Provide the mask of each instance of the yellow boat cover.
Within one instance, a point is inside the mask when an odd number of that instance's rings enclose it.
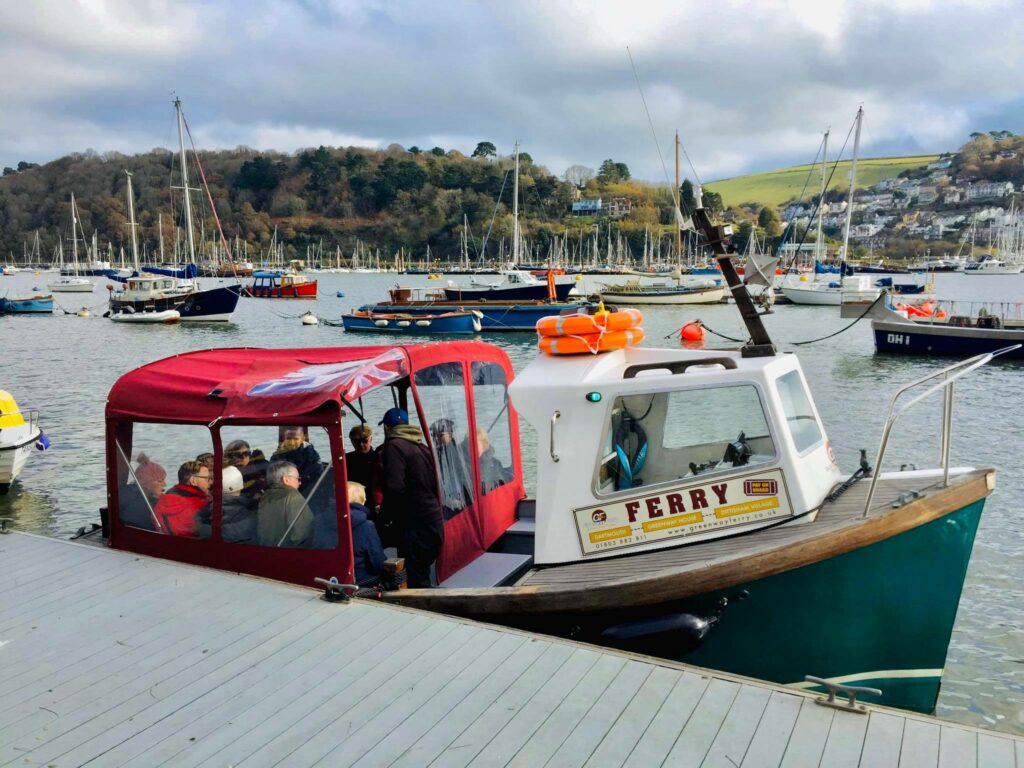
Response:
[[[4,390],[0,390],[0,428],[5,428],[23,426],[25,422],[15,400],[11,394]]]

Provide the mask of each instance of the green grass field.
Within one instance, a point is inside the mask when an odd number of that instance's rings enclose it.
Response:
[[[817,166],[800,165],[769,172],[709,182],[707,188],[721,195],[726,207],[749,203],[778,206],[800,195],[806,182],[804,200],[818,193],[820,186],[820,173]],[[924,155],[905,157],[878,158],[858,160],[856,185],[858,189],[870,187],[885,179],[896,177],[903,170],[922,167],[936,160],[939,155]],[[848,189],[850,161],[842,161],[833,174],[829,189]],[[831,162],[825,173],[832,173]],[[812,172],[808,181],[808,171]]]

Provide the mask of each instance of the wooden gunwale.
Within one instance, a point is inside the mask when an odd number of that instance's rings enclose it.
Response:
[[[799,568],[879,542],[940,518],[989,495],[994,487],[994,469],[978,469],[950,479],[950,487],[942,488],[940,479],[891,479],[880,481],[874,507],[867,519],[860,516],[869,483],[861,482],[836,502],[824,506],[815,522],[803,525],[783,526],[720,542],[723,546],[712,550],[713,541],[691,547],[662,550],[618,558],[531,569],[516,585],[507,587],[418,590],[414,589],[383,593],[382,598],[394,603],[435,611],[474,616],[565,611],[592,611],[669,602],[731,587]],[[893,510],[891,503],[898,495],[914,490],[923,495]],[[686,562],[665,565],[664,560],[682,552]],[[557,583],[561,575],[575,579],[569,583]]]

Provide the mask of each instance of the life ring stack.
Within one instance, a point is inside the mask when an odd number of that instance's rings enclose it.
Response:
[[[614,312],[605,311],[602,303],[595,314],[578,313],[544,317],[537,322],[536,329],[539,336],[539,347],[542,352],[552,355],[596,354],[638,345],[646,336],[640,325],[644,319],[642,313],[635,309],[626,309]]]

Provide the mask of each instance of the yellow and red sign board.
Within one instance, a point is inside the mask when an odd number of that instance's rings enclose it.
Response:
[[[737,477],[729,477],[705,483],[653,488],[646,494],[611,500],[607,503],[573,510],[583,553],[587,555],[635,547],[676,538],[683,538],[724,528],[764,522],[793,515],[781,469],[775,469]]]

